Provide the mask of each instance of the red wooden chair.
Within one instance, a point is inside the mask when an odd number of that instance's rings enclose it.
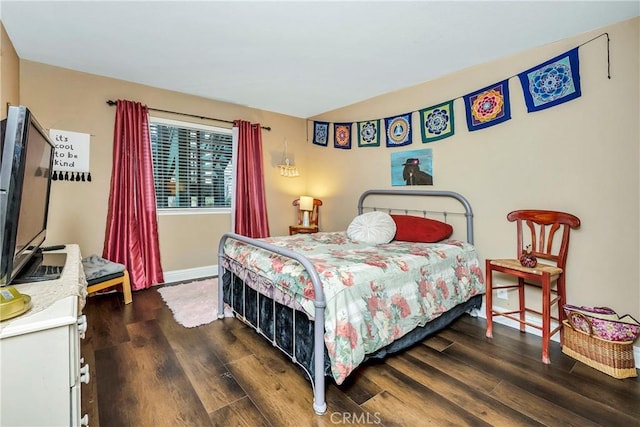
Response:
[[[542,210],[517,210],[508,214],[507,219],[511,222],[516,221],[517,231],[517,255],[515,259],[486,259],[486,312],[487,324],[486,337],[492,338],[492,320],[494,316],[502,316],[519,322],[521,331],[525,332],[525,325],[542,330],[542,361],[549,365],[549,344],[551,336],[560,330],[560,343],[563,341],[562,321],[565,317],[563,306],[566,302],[565,273],[569,241],[570,230],[580,226],[580,219],[570,213]],[[499,311],[493,308],[493,290],[509,288],[517,288],[519,297],[519,310]],[[525,286],[535,286],[542,289],[541,311],[525,306]],[[539,262],[532,268],[521,266],[520,259],[529,244],[531,247],[531,253],[538,259],[544,259],[546,263]],[[517,278],[517,284],[493,286],[493,272],[506,274]],[[531,323],[526,317],[526,313],[534,313],[540,316],[542,325]],[[557,316],[551,315],[551,308],[556,304]],[[552,319],[558,323],[551,329]]]

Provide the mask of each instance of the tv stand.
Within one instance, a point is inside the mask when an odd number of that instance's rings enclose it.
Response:
[[[0,322],[0,370],[2,377],[0,384],[0,426],[79,426],[88,424],[88,415],[81,415],[81,385],[90,381],[90,366],[82,361],[80,340],[84,337],[87,326],[86,318],[82,313],[86,299],[86,279],[82,266],[79,245],[67,245],[65,249],[51,254],[60,253],[65,254],[66,260],[61,276],[55,280],[18,284],[14,286],[18,291],[31,297],[32,308],[20,316]]]
[[[63,251],[55,252],[43,252],[39,250],[36,252],[25,266],[12,281],[12,284],[17,284],[39,282],[59,279],[62,274],[64,267],[66,263],[67,253]]]

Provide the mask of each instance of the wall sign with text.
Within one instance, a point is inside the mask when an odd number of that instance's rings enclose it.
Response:
[[[91,181],[91,177],[89,165],[90,155],[90,134],[81,133],[61,130],[50,129],[50,137],[55,146],[55,151],[52,180]]]

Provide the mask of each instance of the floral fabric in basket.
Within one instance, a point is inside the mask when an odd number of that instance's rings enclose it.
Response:
[[[607,307],[599,307],[577,306],[566,304],[564,307],[565,313],[571,325],[576,329],[608,341],[622,341],[620,342],[634,341],[640,334],[640,323],[628,314],[621,317],[613,310]]]

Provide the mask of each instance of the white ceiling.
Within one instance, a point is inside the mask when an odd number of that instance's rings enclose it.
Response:
[[[315,1],[169,1],[23,1],[1,0],[0,17],[20,58],[303,118],[309,117],[379,95],[427,81],[458,70],[575,35],[639,15],[640,1]]]

